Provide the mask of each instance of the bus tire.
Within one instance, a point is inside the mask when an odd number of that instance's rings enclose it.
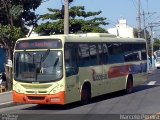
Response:
[[[133,80],[131,76],[129,76],[127,80],[127,82],[125,92],[128,94],[133,92]]]
[[[86,104],[90,103],[91,97],[91,88],[89,84],[85,84],[82,88],[81,93],[81,104],[85,105]]]

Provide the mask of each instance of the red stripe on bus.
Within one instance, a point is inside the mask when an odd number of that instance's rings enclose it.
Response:
[[[112,78],[126,76],[129,72],[129,70],[130,66],[128,65],[124,66],[119,66],[111,67],[108,72],[108,78]]]

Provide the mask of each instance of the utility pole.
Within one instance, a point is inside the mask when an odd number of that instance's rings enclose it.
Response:
[[[64,0],[64,34],[69,34],[69,4],[68,0]]]
[[[151,64],[153,69],[154,67],[154,63],[153,65],[154,61],[154,56],[153,52],[154,54],[153,45],[154,42],[153,37],[153,27],[152,22],[150,27],[151,31]]]
[[[145,17],[145,13],[144,10],[142,16],[143,14],[143,20],[144,32],[144,39],[147,39],[146,32],[146,22]]]
[[[141,36],[141,19],[140,6],[140,0],[138,0],[138,38],[142,37]]]
[[[147,39],[147,35],[146,30],[147,26],[146,28],[146,19],[147,21],[146,15],[150,15],[148,18],[152,15],[156,13],[156,12],[149,13],[151,12],[145,13],[144,10],[142,14],[141,14],[143,17],[143,24],[144,30],[143,28],[144,34],[144,39]]]

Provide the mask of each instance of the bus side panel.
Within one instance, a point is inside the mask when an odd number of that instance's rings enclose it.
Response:
[[[66,77],[66,103],[70,103],[73,102],[81,100],[80,99],[80,90],[79,79],[79,75],[71,75],[73,76]]]
[[[107,79],[106,83],[108,82],[108,87],[107,85],[104,93],[108,93],[117,91],[125,89],[126,87],[127,78],[129,74],[133,75],[133,80],[134,86],[139,85],[143,83],[147,80],[147,63],[145,62],[140,61],[140,62],[129,63],[127,64],[128,63],[123,64],[119,64],[115,65],[117,64],[109,65],[104,65],[104,70],[108,75],[108,80]],[[105,83],[104,85],[106,85]]]
[[[145,61],[142,61],[132,64],[132,68],[131,66],[134,81],[133,82],[134,86],[136,86],[144,83],[147,79],[147,62]]]
[[[108,89],[103,87],[104,83],[103,80],[98,79],[98,76],[103,74],[103,70],[102,66],[91,66],[89,67],[79,67],[79,71],[78,75],[72,76],[66,78],[66,102],[69,103],[73,102],[78,101],[81,99],[81,91],[83,86],[85,82],[89,82],[91,85],[91,93],[92,97],[94,97],[103,94],[101,93],[105,94],[105,90],[103,89]],[[95,81],[94,79],[93,81],[93,76],[94,78],[95,72],[97,76]]]
[[[90,78],[92,86],[92,97],[95,96],[101,95],[105,93],[106,90],[104,89],[108,89],[108,87],[106,81],[107,76],[108,75],[104,74],[103,69],[103,65],[98,65],[96,66],[90,66],[90,72],[91,70],[90,77]]]
[[[129,65],[125,64],[114,64],[112,65],[108,65],[108,67],[106,66],[105,65],[104,70],[107,72],[108,76],[108,81],[109,87],[108,91],[105,91],[108,93],[117,91],[125,89],[126,82],[126,78],[129,73]]]

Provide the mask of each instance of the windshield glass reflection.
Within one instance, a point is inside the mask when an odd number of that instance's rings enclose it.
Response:
[[[34,52],[36,51],[29,52],[31,51],[16,52],[15,55],[14,62],[15,60],[14,70],[14,74],[15,80],[21,81],[32,82],[43,82],[54,81],[60,79],[62,76],[62,52],[60,51],[50,51],[49,49],[45,51]]]

